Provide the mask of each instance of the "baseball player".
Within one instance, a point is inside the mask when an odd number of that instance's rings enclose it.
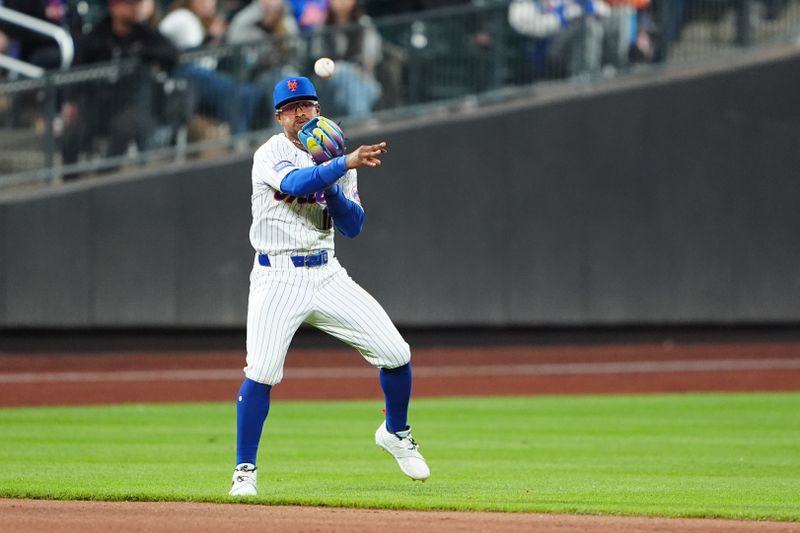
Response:
[[[250,279],[247,326],[247,354],[244,381],[238,393],[236,463],[230,496],[252,496],[257,494],[257,451],[262,431],[269,409],[271,388],[282,380],[284,362],[291,339],[301,324],[308,323],[356,348],[367,361],[379,369],[379,379],[385,398],[386,416],[375,433],[375,442],[396,459],[402,471],[414,480],[427,480],[430,471],[413,438],[407,418],[412,379],[409,347],[379,303],[349,277],[334,254],[334,231],[353,239],[360,233],[364,222],[364,214],[357,189],[356,169],[363,166],[377,167],[388,147],[385,142],[361,147],[317,165],[299,136],[305,124],[321,114],[315,86],[306,77],[289,77],[278,82],[273,91],[275,115],[284,132],[273,136],[255,151],[252,170],[252,222],[250,240],[256,252]]]

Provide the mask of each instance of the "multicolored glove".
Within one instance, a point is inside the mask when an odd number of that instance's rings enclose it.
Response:
[[[302,129],[298,132],[298,138],[312,157],[315,163],[319,165],[336,157],[344,155],[346,147],[344,134],[339,125],[330,119],[320,116],[312,119],[304,125]]]

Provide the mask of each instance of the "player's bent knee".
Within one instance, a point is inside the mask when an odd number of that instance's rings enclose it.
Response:
[[[398,366],[403,366],[411,362],[411,355],[410,346],[406,343],[404,343],[404,350],[402,353],[402,359],[403,363]]]
[[[273,386],[276,385],[282,381],[283,376],[282,372],[280,375],[275,376],[255,374],[246,370],[245,373],[245,377],[251,380],[261,384]]]
[[[411,360],[411,355],[410,346],[405,342],[396,344],[393,348],[392,353],[384,355],[379,362],[377,362],[375,366],[388,369],[398,368],[407,365]]]

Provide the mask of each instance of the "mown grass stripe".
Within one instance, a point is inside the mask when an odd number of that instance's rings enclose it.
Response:
[[[431,466],[432,478],[424,484],[411,482],[400,473],[393,461],[371,441],[381,416],[382,401],[273,402],[259,458],[261,492],[255,501],[263,503],[409,509],[478,510],[790,520],[800,521],[800,393],[752,394],[701,394],[418,399],[411,404],[413,429]],[[230,501],[226,495],[234,460],[235,410],[233,403],[92,406],[0,409],[0,497],[114,500]]]

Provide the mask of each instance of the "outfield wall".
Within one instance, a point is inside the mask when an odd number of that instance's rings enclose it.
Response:
[[[398,324],[412,326],[473,325],[493,326],[782,323],[800,321],[800,98],[800,61],[795,57],[703,77],[668,80],[581,92],[570,98],[503,106],[450,119],[430,119],[385,132],[391,148],[382,168],[363,170],[358,184],[368,214],[364,233],[353,242],[338,236],[338,254],[352,275],[383,303]],[[0,201],[0,327],[244,326],[251,253],[249,245],[249,156],[181,166],[159,172],[72,185],[32,198]],[[355,137],[350,145],[378,138],[373,134]]]

